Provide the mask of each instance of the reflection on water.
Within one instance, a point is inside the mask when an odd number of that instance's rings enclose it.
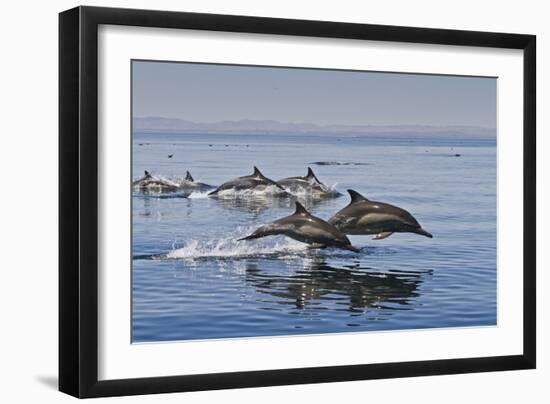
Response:
[[[259,257],[202,257],[179,259],[170,259],[150,257],[134,257],[134,320],[133,341],[168,340],[203,339],[206,334],[210,338],[242,337],[258,335],[281,335],[323,333],[378,329],[399,329],[391,320],[401,316],[415,319],[415,313],[422,305],[418,303],[422,285],[433,277],[433,270],[382,270],[367,266],[361,261],[336,251],[328,257],[325,251],[304,250],[290,251],[286,250],[273,255]],[[391,255],[384,247],[369,253],[363,251],[362,258]],[[157,263],[157,271],[148,271],[151,259]],[[202,316],[207,316],[210,320],[205,322]]]
[[[145,190],[134,191],[133,196],[137,198],[150,199],[165,199],[184,198],[188,198],[191,192],[187,190],[171,191],[157,191],[149,190],[145,189]]]
[[[271,208],[289,208],[293,203],[291,198],[280,198],[261,196],[249,196],[251,197],[219,198],[214,198],[219,205],[221,207],[225,209],[236,210],[243,212],[257,213],[256,214]]]
[[[323,198],[308,196],[301,196],[286,198],[277,198],[268,196],[254,195],[256,196],[228,198],[214,198],[222,208],[259,214],[266,210],[275,208],[284,209],[288,209],[290,214],[295,210],[295,201],[299,201],[301,203],[309,210],[317,206],[328,206],[335,205],[334,198]]]
[[[352,312],[362,312],[369,308],[392,310],[405,310],[410,309],[410,301],[418,295],[417,290],[422,280],[422,273],[380,273],[358,266],[346,268],[327,265],[322,259],[312,260],[302,269],[291,275],[275,275],[263,270],[256,264],[247,265],[245,280],[252,285],[261,293],[276,298],[270,303],[291,304],[298,309],[314,308],[318,310],[329,309],[323,305],[328,301],[344,306],[340,309]]]

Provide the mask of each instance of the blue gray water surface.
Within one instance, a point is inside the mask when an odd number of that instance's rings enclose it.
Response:
[[[259,225],[290,214],[295,210],[291,201],[256,198],[243,200],[219,200],[195,193],[188,198],[160,198],[133,194],[132,342],[141,342],[386,330],[496,325],[496,144],[494,140],[347,138],[312,136],[285,136],[146,134],[136,133],[133,137],[133,178],[140,177],[145,169],[169,177],[183,176],[188,169],[198,181],[216,185],[235,177],[250,174],[256,164],[268,178],[276,179],[305,174],[310,165],[320,180],[337,188],[345,196],[320,202],[304,201],[314,215],[327,219],[350,202],[345,189],[352,188],[372,199],[397,205],[410,211],[435,238],[431,239],[412,234],[395,234],[387,239],[375,241],[369,236],[350,236],[351,242],[362,250],[359,254],[335,249],[313,250],[298,242],[277,236],[249,242],[237,240]],[[362,163],[358,164],[316,165],[311,162]]]

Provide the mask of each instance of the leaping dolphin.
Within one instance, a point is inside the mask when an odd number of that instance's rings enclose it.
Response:
[[[418,222],[410,213],[403,209],[386,203],[371,201],[362,195],[355,191],[350,189],[348,192],[351,198],[350,204],[335,214],[328,222],[333,225],[345,234],[358,235],[362,235],[375,234],[374,240],[383,239],[390,236],[396,232],[408,232],[417,234],[432,238],[432,234],[423,229]]]
[[[210,196],[219,196],[220,192],[225,191],[241,191],[250,190],[254,191],[267,192],[270,186],[271,187],[270,194],[274,196],[290,196],[284,188],[276,182],[264,176],[257,167],[254,167],[254,172],[250,175],[237,178],[224,183],[215,190],[209,193]]]
[[[327,222],[310,214],[299,202],[295,202],[296,206],[296,212],[289,216],[261,226],[250,235],[238,240],[248,240],[255,239],[272,235],[284,235],[298,241],[312,245],[316,247],[335,247],[358,252],[360,250],[352,246],[350,241],[345,234],[344,234],[335,227]]]
[[[141,191],[162,192],[176,192],[179,188],[179,184],[164,178],[154,176],[146,170],[145,171],[144,176],[137,180],[133,181],[132,186],[137,189]]]
[[[137,180],[133,181],[132,186],[135,187],[139,186],[147,181],[151,180],[153,177],[150,173],[149,171],[145,170],[144,172],[144,176],[141,178]]]
[[[298,194],[304,191],[313,196],[318,197],[336,197],[342,195],[338,192],[331,189],[319,180],[310,167],[308,167],[308,171],[306,176],[289,177],[276,181],[288,191],[294,194]]]
[[[188,172],[187,170],[185,179],[181,181],[179,185],[181,189],[186,189],[184,190],[203,192],[211,190],[215,188],[215,186],[207,184],[200,182],[196,182],[192,176],[189,171]]]

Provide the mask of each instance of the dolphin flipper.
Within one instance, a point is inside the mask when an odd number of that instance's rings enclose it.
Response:
[[[308,249],[323,249],[327,248],[327,246],[323,244],[318,243],[314,243],[307,246]]]
[[[380,233],[379,233],[373,237],[373,240],[381,240],[386,238],[392,235],[394,233],[392,232],[382,232]]]
[[[422,228],[418,228],[413,231],[412,232],[417,234],[425,236],[429,238],[433,238],[433,235],[427,231]]]

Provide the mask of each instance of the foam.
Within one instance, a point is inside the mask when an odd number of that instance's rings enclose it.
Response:
[[[252,230],[239,229],[235,233],[225,238],[209,240],[193,240],[187,241],[183,247],[174,249],[165,255],[165,259],[180,259],[191,260],[205,258],[234,258],[268,256],[291,255],[308,251],[308,245],[291,239],[279,237],[272,237],[251,241],[237,241],[237,239],[246,235],[250,234]]]

